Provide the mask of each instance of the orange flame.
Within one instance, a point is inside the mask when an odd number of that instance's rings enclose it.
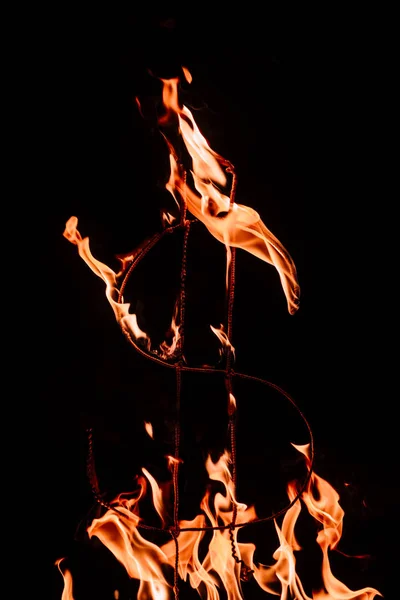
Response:
[[[231,417],[235,412],[237,407],[236,400],[233,394],[230,391],[229,395],[228,406],[228,413]]]
[[[90,250],[88,237],[83,238],[77,228],[78,220],[76,217],[71,217],[66,224],[64,235],[71,243],[77,245],[79,254],[93,272],[99,277],[103,279],[106,285],[106,296],[114,312],[116,318],[123,329],[127,329],[136,340],[144,339],[148,348],[150,341],[146,333],[139,328],[136,315],[129,313],[130,304],[118,302],[119,289],[118,288],[118,275],[109,267],[95,258],[93,256]]]
[[[128,312],[131,304],[119,301],[120,288],[119,290],[119,279],[123,273],[126,265],[134,259],[141,249],[140,247],[133,253],[122,257],[118,255],[122,268],[119,273],[114,272],[112,269],[94,257],[91,252],[88,238],[83,238],[77,228],[78,220],[74,215],[67,222],[63,236],[78,247],[78,251],[80,256],[94,273],[106,283],[106,296],[114,312],[117,321],[120,325],[123,331],[127,333],[137,342],[140,340],[143,347],[148,351],[164,359],[170,359],[175,357],[180,336],[179,331],[179,327],[176,322],[178,311],[178,301],[175,305],[174,312],[170,328],[173,334],[170,344],[165,341],[160,344],[159,348],[153,349],[151,343],[149,336],[139,327],[136,314]]]
[[[237,548],[236,537],[236,531],[231,533],[231,541],[229,529],[212,531],[212,537],[205,556],[201,561],[199,557],[200,545],[205,536],[205,531],[181,531],[179,538],[179,575],[185,581],[189,579],[191,586],[197,590],[202,598],[209,600],[219,600],[220,596],[219,589],[222,585],[229,599],[242,599],[240,576],[240,564],[233,559],[232,552],[232,542]],[[237,506],[237,522],[242,523],[257,518],[253,507],[248,508],[243,504],[238,503],[234,498],[233,487],[229,469],[230,460],[229,453],[225,452],[215,464],[208,456],[206,466],[210,479],[222,483],[226,494],[217,493],[212,501],[212,494],[207,490],[201,503],[204,515],[197,515],[193,521],[180,521],[180,528],[186,528],[213,526],[226,525],[232,521],[232,500]],[[172,566],[175,559],[175,544],[171,541],[162,547]]]
[[[218,596],[212,595],[212,590],[216,590],[216,579],[207,572],[202,563],[199,557],[199,552],[200,544],[205,535],[205,531],[182,531],[179,536],[179,560],[178,569],[179,575],[183,581],[189,580],[192,587],[196,589],[203,588],[210,591],[206,598],[218,598]],[[191,528],[201,528],[206,526],[206,521],[204,515],[197,515],[192,521],[183,520],[179,522],[182,529]],[[172,540],[161,547],[168,558],[169,564],[174,567],[176,553],[175,542]]]
[[[215,463],[209,455],[205,463],[211,486],[213,481],[223,485],[224,493],[208,487],[200,504],[201,512],[192,521],[180,520],[178,526],[178,538],[179,552],[178,573],[183,581],[188,581],[204,600],[220,600],[220,588],[225,589],[226,597],[232,600],[243,600],[242,581],[242,570],[252,572],[256,581],[261,589],[284,600],[295,597],[299,600],[371,600],[381,593],[369,587],[353,591],[335,577],[330,568],[328,550],[336,549],[341,536],[344,513],[338,502],[339,496],[325,480],[313,473],[305,489],[297,501],[299,482],[293,482],[288,485],[288,497],[292,504],[284,515],[281,526],[274,520],[279,544],[273,555],[275,563],[269,566],[254,561],[255,544],[237,542],[238,527],[230,528],[234,519],[237,526],[258,519],[255,509],[237,501],[231,473],[231,456],[226,450]],[[168,599],[172,586],[171,573],[176,563],[176,544],[173,539],[160,547],[144,538],[137,529],[140,525],[139,504],[146,492],[145,478],[139,478],[139,492],[133,498],[120,494],[113,504],[119,511],[109,510],[103,517],[94,520],[88,529],[89,536],[97,536],[125,567],[129,576],[140,580],[139,599],[153,598]],[[316,540],[322,551],[322,587],[310,596],[306,593],[296,568],[295,553],[303,550],[295,537],[295,528],[304,503],[311,516],[322,525]],[[146,469],[142,469],[151,487],[154,506],[165,527],[168,518],[164,496],[159,486]],[[309,445],[292,445],[305,456],[307,465],[310,469]],[[214,527],[208,546],[200,551],[206,535],[206,530],[194,529]],[[167,456],[170,469],[182,461],[171,456]],[[72,600],[72,596],[66,596],[65,600]],[[182,529],[193,529],[193,531],[179,531]]]
[[[229,453],[226,451],[215,464],[208,456],[206,466],[210,479],[223,483],[225,494],[219,493],[215,494],[213,505],[210,504],[211,496],[209,492],[205,494],[201,506],[212,526],[216,527],[221,524],[228,525],[233,522],[233,505],[236,509],[236,524],[248,522],[257,518],[254,507],[248,507],[244,504],[237,502],[229,466],[231,461]],[[214,530],[203,565],[206,570],[216,573],[228,595],[228,598],[239,599],[243,598],[241,587],[240,546],[237,542],[237,528],[233,529]],[[232,551],[234,547],[237,559],[235,560]]]
[[[183,460],[179,458],[174,457],[170,455],[168,455],[166,456],[167,460],[167,463],[168,467],[171,471],[178,466],[178,465],[183,463]]]
[[[210,327],[213,332],[218,338],[220,341],[222,345],[222,349],[220,351],[220,355],[224,354],[224,352],[229,351],[232,353],[233,359],[235,356],[235,349],[229,340],[229,339],[226,333],[225,334],[223,323],[222,325],[221,323],[220,328],[214,328],[214,327],[210,325]]]
[[[161,213],[161,217],[163,226],[165,227],[169,227],[173,225],[176,220],[176,217],[172,215],[167,211],[164,211],[164,209]]]
[[[200,131],[189,109],[179,104],[178,93],[179,78],[163,80],[163,100],[166,111],[159,124],[165,124],[174,116],[178,118],[179,129],[192,162],[192,176],[196,192],[189,187],[180,173],[175,153],[172,146],[169,142],[171,173],[170,178],[166,186],[178,203],[178,195],[186,203],[191,213],[205,225],[211,234],[227,246],[242,248],[275,267],[278,271],[287,301],[289,313],[294,314],[299,306],[300,289],[298,284],[296,268],[290,255],[280,242],[263,223],[258,213],[249,207],[233,202],[217,188],[217,185],[226,187],[227,179],[222,167],[229,164],[225,159],[212,150]]]
[[[164,527],[166,520],[166,506],[164,502],[162,490],[152,475],[145,468],[141,468],[143,473],[149,482],[150,484],[153,496],[153,505],[161,520],[161,526]]]
[[[184,74],[186,81],[190,84],[192,80],[192,76],[190,72],[186,67],[182,66],[182,70]]]
[[[154,439],[153,427],[151,423],[149,422],[144,422],[145,428],[146,431],[151,438]]]
[[[328,550],[336,548],[341,536],[344,512],[338,504],[339,497],[336,491],[324,480],[313,472],[311,478],[301,497],[310,514],[323,526],[317,537],[317,541],[322,551],[322,578],[323,586],[320,590],[314,591],[311,598],[305,591],[296,569],[295,552],[301,549],[294,532],[296,523],[301,511],[301,505],[300,501],[295,502],[284,515],[281,529],[274,521],[280,544],[272,556],[277,562],[271,566],[254,563],[255,546],[251,544],[238,544],[241,556],[245,562],[254,572],[254,577],[261,588],[268,593],[280,596],[281,600],[292,598],[299,600],[371,600],[377,596],[381,596],[380,592],[374,588],[368,587],[353,591],[335,577],[332,573],[329,561]],[[288,485],[288,496],[291,501],[295,500],[299,483],[295,482]],[[305,455],[308,466],[312,465],[308,454],[309,444],[301,446],[292,444],[296,449]]]
[[[108,510],[102,517],[93,521],[88,529],[89,537],[96,536],[114,555],[125,568],[130,577],[149,583],[156,584],[166,595],[170,586],[163,573],[162,565],[167,565],[167,558],[162,550],[155,544],[145,539],[138,531],[139,517],[123,506],[118,506],[118,514],[112,510]]]
[[[61,562],[65,559],[63,558],[56,560],[55,564],[58,568],[63,578],[64,582],[64,586],[61,598],[61,600],[74,600],[73,593],[73,582],[71,573],[68,569],[62,570],[61,567]]]
[[[342,533],[344,512],[339,503],[339,495],[328,482],[313,472],[306,490],[302,493],[301,497],[309,512],[322,526],[317,536],[317,542],[321,549],[323,557],[322,568],[322,577],[324,588],[314,594],[315,600],[349,600],[354,599],[371,600],[377,595],[381,596],[380,592],[374,588],[368,587],[355,591],[351,590],[334,576],[331,570],[328,551],[336,549],[341,538]],[[297,446],[293,444],[296,449],[304,455],[308,466],[310,466],[309,445]],[[289,489],[289,494],[296,495],[296,484],[290,484]]]
[[[177,323],[179,312],[179,300],[175,304],[174,312],[170,326],[170,332],[172,335],[170,342],[164,341],[160,344],[160,353],[163,358],[174,358],[177,354],[178,349],[179,351],[179,342],[181,337],[180,332],[180,327]]]

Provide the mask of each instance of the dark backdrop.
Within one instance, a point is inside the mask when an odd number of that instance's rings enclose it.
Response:
[[[307,417],[315,435],[317,472],[338,489],[345,512],[343,552],[372,555],[360,563],[352,559],[344,571],[349,587],[372,585],[384,592],[389,588],[384,574],[392,553],[386,532],[395,509],[398,484],[393,474],[394,456],[391,444],[392,404],[390,330],[385,315],[392,309],[387,282],[381,270],[385,234],[374,224],[383,206],[379,193],[379,110],[375,101],[380,76],[372,38],[363,35],[361,25],[337,15],[228,14],[224,17],[159,15],[106,14],[94,13],[58,15],[41,42],[40,91],[43,155],[39,156],[42,197],[37,213],[40,230],[35,251],[39,252],[42,298],[37,320],[45,351],[38,361],[40,403],[45,406],[47,442],[43,470],[49,507],[45,517],[46,555],[54,597],[60,597],[61,578],[52,565],[58,557],[67,556],[78,577],[87,578],[98,594],[113,585],[112,577],[124,579],[117,565],[97,547],[95,560],[84,536],[84,524],[94,505],[85,475],[86,427],[94,427],[102,483],[110,490],[130,485],[133,475],[147,461],[169,448],[173,414],[168,397],[174,385],[160,369],[136,355],[121,333],[105,297],[103,284],[86,266],[62,235],[67,218],[76,214],[82,234],[90,237],[94,255],[113,265],[113,255],[127,252],[160,228],[160,208],[172,204],[164,189],[167,173],[167,155],[154,116],[161,87],[148,70],[165,77],[177,74],[182,64],[190,69],[194,82],[186,90],[186,99],[211,147],[235,164],[238,176],[237,202],[253,207],[290,252],[297,266],[301,290],[301,308],[290,317],[275,269],[238,250],[237,255],[237,288],[233,340],[237,353],[236,369],[270,380],[290,393]],[[255,484],[258,473],[252,466],[252,443],[265,480],[263,451],[276,479],[286,458],[273,455],[278,431],[295,443],[304,443],[282,419],[280,400],[257,389],[243,390],[239,418],[243,464],[238,473],[250,487],[249,497],[265,489],[273,510],[282,500],[269,483]],[[202,310],[198,332],[193,324],[193,337],[209,324],[220,325],[224,249],[197,227],[187,273],[193,287],[191,323]],[[185,384],[188,398],[184,411],[188,464],[200,469],[200,455],[190,454],[191,438],[203,448],[218,447],[225,425],[223,413],[207,418],[203,409],[214,410],[207,380]],[[171,247],[164,247],[140,280],[150,305],[170,287],[176,270]],[[160,438],[156,452],[143,433],[142,419],[154,420]],[[104,561],[111,573],[107,584],[95,584],[97,561]],[[206,337],[193,361],[208,361]],[[151,312],[140,306],[147,326],[152,327]],[[145,118],[138,113],[134,97],[141,97]]]

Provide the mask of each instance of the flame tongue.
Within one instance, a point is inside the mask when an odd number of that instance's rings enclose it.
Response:
[[[317,536],[317,542],[321,549],[323,557],[322,566],[322,577],[324,588],[313,594],[316,600],[372,600],[377,595],[381,595],[378,590],[368,587],[353,591],[335,577],[332,572],[329,557],[329,550],[336,550],[342,534],[344,512],[339,503],[339,495],[328,482],[313,472],[307,488],[303,493],[301,498],[310,513],[322,526]],[[293,446],[305,456],[307,465],[310,466],[309,445],[299,446]],[[296,484],[290,484],[288,489],[289,497],[295,497],[297,488]]]
[[[235,355],[235,349],[231,343],[226,333],[225,332],[222,323],[218,329],[210,325],[210,327],[213,332],[217,337],[221,343],[222,347],[220,353],[221,355],[226,352],[230,352],[234,359]]]
[[[162,79],[163,87],[163,101],[164,105],[167,110],[166,116],[160,119],[161,124],[165,123],[173,116],[178,117],[179,128],[186,146],[193,161],[193,170],[197,176],[206,180],[209,178],[223,186],[226,186],[226,177],[219,163],[224,159],[214,152],[210,147],[197,126],[190,111],[184,105],[181,109],[178,98],[178,89],[179,79],[175,78],[170,80]]]
[[[237,545],[237,529],[230,530],[226,529],[221,530],[215,529],[208,547],[208,551],[203,563],[204,568],[220,580],[227,594],[227,599],[238,600],[243,598],[240,579],[241,572],[240,563],[240,552]],[[201,506],[209,521],[213,527],[219,527],[221,520],[224,525],[232,524],[233,514],[232,506],[235,505],[238,515],[237,522],[248,521],[257,517],[253,508],[247,510],[247,506],[236,501],[229,467],[230,461],[229,453],[225,452],[215,464],[208,456],[206,467],[210,479],[221,483],[225,490],[225,494],[215,493],[213,504],[211,500],[211,495],[208,490],[204,497]],[[232,551],[235,547],[236,561]],[[219,594],[214,597],[219,598]]]
[[[219,588],[223,588],[227,598],[234,600],[243,600],[240,581],[243,571],[243,565],[239,558],[240,550],[236,540],[237,532],[233,531],[215,529],[211,534],[211,540],[203,549],[204,558],[200,559],[201,547],[206,538],[206,531],[181,531],[178,538],[179,546],[179,575],[184,581],[188,580],[204,600],[220,600]],[[205,527],[217,527],[231,523],[233,518],[232,503],[237,507],[237,523],[246,522],[256,518],[256,514],[253,508],[237,502],[234,496],[233,484],[230,473],[230,455],[226,451],[215,464],[209,456],[206,461],[206,467],[211,482],[215,481],[220,483],[225,492],[212,493],[210,489],[207,490],[201,503],[203,514],[198,515],[191,521],[181,521],[178,526],[182,529]],[[161,548],[168,558],[170,566],[174,565],[176,548],[174,542],[170,541]],[[232,553],[233,545],[236,549],[238,560],[236,561]]]
[[[173,315],[170,327],[171,338],[169,342],[163,341],[160,345],[159,353],[162,358],[174,358],[178,353],[180,349],[179,343],[181,338],[180,329],[180,325],[176,322],[178,322],[179,310],[179,301],[176,301]]]
[[[89,537],[96,536],[107,547],[124,566],[129,576],[145,582],[157,582],[159,586],[167,590],[170,586],[163,573],[162,565],[168,564],[167,558],[162,550],[155,544],[142,537],[137,528],[140,519],[127,509],[120,506],[118,514],[110,509],[103,517],[94,520],[88,529]]]
[[[167,113],[161,120],[161,124],[167,122],[174,114],[178,119],[179,129],[192,162],[192,173],[195,191],[187,184],[179,170],[175,152],[171,143],[167,141],[170,152],[171,175],[166,187],[170,191],[177,202],[180,196],[194,216],[204,223],[211,234],[227,246],[240,247],[264,261],[274,266],[278,271],[286,298],[290,314],[294,314],[299,306],[300,289],[298,284],[296,268],[290,255],[281,243],[263,223],[258,213],[249,207],[237,204],[219,190],[217,185],[225,187],[227,180],[223,167],[229,164],[226,160],[212,150],[199,130],[189,109],[179,104],[178,95],[179,79],[163,80],[163,100]]]
[[[127,303],[122,303],[118,302],[119,294],[118,275],[109,267],[95,258],[92,254],[89,245],[89,238],[83,238],[77,228],[78,220],[76,217],[71,217],[66,224],[64,235],[69,241],[77,246],[79,254],[92,271],[106,283],[106,296],[114,312],[116,319],[120,324],[122,328],[128,330],[135,340],[144,339],[148,348],[150,341],[148,336],[138,327],[136,314],[129,314],[130,305]]]
[[[171,338],[169,342],[163,341],[158,348],[153,348],[149,336],[139,327],[136,314],[129,312],[130,304],[120,300],[120,285],[119,280],[124,271],[117,273],[109,267],[94,257],[90,249],[88,237],[83,238],[77,228],[78,220],[76,217],[71,217],[66,224],[65,230],[63,236],[78,247],[78,252],[81,257],[94,273],[104,281],[106,285],[106,296],[114,312],[115,318],[120,325],[123,331],[127,333],[131,339],[141,344],[143,348],[155,355],[163,359],[174,359],[179,351],[180,327],[177,322],[179,311],[179,302],[176,301],[170,327],[171,334]],[[139,248],[136,253],[118,257],[123,268],[140,252]]]
[[[61,564],[64,559],[63,558],[57,560],[55,564],[58,568],[63,578],[64,582],[64,586],[61,598],[61,600],[74,600],[73,593],[73,584],[72,575],[68,569],[61,570]]]

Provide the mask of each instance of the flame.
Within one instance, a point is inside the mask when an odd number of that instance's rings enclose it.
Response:
[[[178,466],[178,465],[183,463],[183,460],[179,458],[174,457],[170,455],[166,455],[168,467],[171,471],[174,471],[172,470]]]
[[[58,568],[63,578],[64,582],[64,586],[61,598],[61,600],[74,600],[73,593],[73,582],[71,573],[68,569],[62,570],[61,567],[61,562],[65,559],[63,558],[56,560],[55,564]]]
[[[221,324],[219,328],[214,328],[214,327],[210,325],[210,327],[213,332],[218,338],[222,344],[222,348],[220,352],[221,356],[225,352],[230,351],[234,359],[235,357],[235,349],[229,340],[229,339],[226,333],[225,333],[223,324]]]
[[[242,558],[249,568],[254,571],[254,578],[262,589],[268,593],[280,596],[281,600],[286,600],[290,597],[299,600],[371,600],[377,596],[381,596],[380,592],[374,588],[368,587],[353,591],[335,577],[331,570],[328,554],[328,550],[336,549],[341,536],[344,512],[338,503],[339,497],[337,493],[330,484],[313,472],[309,482],[301,496],[301,500],[307,508],[309,512],[322,526],[317,536],[317,541],[322,551],[322,578],[323,588],[313,592],[311,597],[306,593],[296,569],[296,563],[295,552],[302,550],[295,536],[295,526],[301,511],[301,501],[294,502],[284,516],[281,527],[275,522],[275,527],[279,541],[279,546],[272,556],[276,561],[274,565],[269,566],[254,562],[254,556],[255,548],[254,544],[237,544]],[[297,497],[299,482],[292,482],[288,487],[288,496],[291,503]],[[300,446],[292,444],[295,448],[305,456],[308,467],[312,466],[309,455],[309,444]]]
[[[153,439],[154,439],[153,427],[151,423],[145,421],[144,423],[146,432],[147,432],[149,436]]]
[[[161,215],[162,223],[164,227],[169,227],[173,225],[176,221],[178,219],[173,215],[171,214],[167,211],[162,210]]]
[[[139,111],[140,115],[143,117],[142,107],[140,101],[138,97],[135,97],[135,101]]]
[[[118,506],[118,513],[109,509],[102,517],[93,521],[88,529],[89,538],[96,536],[114,555],[125,568],[129,576],[139,580],[143,583],[157,584],[159,591],[159,595],[162,599],[162,592],[167,593],[170,586],[163,572],[162,566],[167,564],[167,558],[163,551],[155,544],[145,539],[138,531],[139,517],[123,506]],[[146,598],[145,591],[149,586],[145,586],[138,598]]]
[[[335,577],[332,572],[329,557],[329,550],[336,550],[342,534],[344,512],[339,503],[339,495],[328,482],[313,472],[306,490],[302,493],[301,498],[310,513],[322,526],[317,536],[317,542],[321,549],[323,557],[322,566],[322,577],[324,588],[314,594],[315,600],[349,600],[354,599],[371,600],[377,595],[381,596],[380,592],[374,588],[368,587],[353,591]],[[301,446],[293,446],[305,456],[307,466],[310,468],[309,445]],[[296,484],[289,484],[289,494],[294,495],[297,488]]]
[[[182,66],[182,70],[184,74],[186,81],[190,84],[192,81],[192,76],[190,72],[186,67]]]
[[[255,544],[238,542],[238,527],[231,527],[233,522],[238,526],[257,519],[255,508],[237,501],[231,473],[231,454],[226,450],[215,463],[209,455],[205,463],[210,483],[200,504],[201,513],[191,520],[179,520],[176,541],[172,539],[160,547],[141,535],[138,530],[140,526],[139,504],[146,494],[146,479],[138,478],[139,488],[136,494],[120,494],[114,501],[111,508],[100,518],[94,520],[88,529],[89,537],[97,536],[124,566],[129,576],[140,581],[138,600],[170,598],[172,575],[176,562],[177,543],[179,548],[178,575],[196,589],[203,600],[220,600],[221,587],[229,600],[244,600],[242,581],[246,581],[251,573],[261,589],[284,600],[371,600],[381,593],[369,586],[353,592],[332,574],[327,551],[336,549],[341,537],[344,512],[340,506],[338,493],[323,479],[313,472],[307,485],[298,499],[299,481],[289,483],[287,491],[291,505],[284,515],[280,526],[274,521],[279,544],[273,554],[274,564],[266,565],[254,560]],[[316,539],[322,551],[322,587],[308,596],[296,568],[296,552],[303,551],[295,535],[295,527],[303,505],[321,526]],[[143,467],[142,471],[150,485],[154,507],[167,531],[168,519],[164,494],[154,478]],[[311,467],[309,445],[293,445],[305,458],[307,466]],[[173,470],[182,460],[167,455],[168,465]],[[211,538],[206,547],[206,527],[212,527]],[[235,406],[236,400],[231,393],[231,401]],[[213,482],[221,486],[214,489]],[[64,600],[73,600],[67,595]]]
[[[128,330],[135,340],[144,339],[147,348],[151,343],[146,333],[139,328],[136,315],[129,313],[130,304],[118,301],[119,292],[118,283],[118,275],[109,267],[95,258],[90,251],[89,242],[89,238],[83,238],[77,228],[78,223],[78,219],[73,216],[67,221],[64,233],[64,237],[77,246],[79,254],[92,271],[99,277],[103,279],[106,285],[106,296],[114,312],[116,318],[122,328]]]
[[[231,416],[235,413],[237,406],[236,400],[233,394],[230,391],[229,395],[228,406],[228,414]]]
[[[130,577],[140,580],[138,599],[152,598],[157,599],[169,598],[171,584],[168,579],[168,574],[175,565],[176,555],[176,543],[172,540],[160,547],[144,538],[138,531],[140,524],[139,505],[146,493],[145,479],[139,478],[139,492],[133,497],[121,494],[114,501],[111,508],[100,519],[94,519],[88,529],[89,537],[96,536],[114,555],[125,568]],[[200,546],[205,537],[205,531],[182,531],[179,535],[179,556],[178,571],[180,577],[198,591],[202,598],[220,600],[219,588],[223,586],[230,600],[238,600],[243,598],[240,579],[241,570],[240,563],[235,561],[232,555],[232,543],[240,556],[240,547],[237,543],[237,531],[231,532],[227,529],[221,531],[217,529],[213,533],[204,558],[200,560]],[[201,503],[202,514],[197,515],[192,521],[183,520],[179,521],[179,528],[201,528],[207,525],[217,527],[231,523],[233,517],[232,506],[235,505],[237,512],[237,523],[244,523],[257,517],[254,509],[236,501],[230,470],[230,455],[226,450],[216,463],[207,456],[206,467],[211,482],[219,482],[225,491],[213,494],[208,488]],[[146,469],[142,469],[151,487],[154,506],[161,518],[166,521],[165,507],[161,491],[155,480]],[[169,456],[173,465],[180,461]]]
[[[234,484],[232,480],[230,467],[231,463],[231,458],[229,452],[226,450],[215,464],[209,455],[206,461],[206,469],[211,480],[215,480],[221,482],[225,488],[230,501],[228,504],[228,509],[231,505],[231,502],[234,503],[239,511],[246,511],[247,507],[245,504],[240,504],[236,501],[235,496]],[[218,494],[219,501],[219,508],[222,508],[223,502]]]
[[[173,314],[172,319],[170,326],[169,332],[172,336],[169,342],[163,341],[160,345],[160,353],[163,358],[169,359],[174,358],[177,354],[179,350],[179,342],[181,338],[180,331],[180,327],[177,323],[179,312],[179,301],[176,301]]]
[[[183,581],[189,580],[192,587],[199,590],[207,590],[206,598],[219,599],[216,587],[217,579],[207,571],[199,557],[199,552],[200,544],[205,535],[205,531],[182,531],[179,536],[179,560],[178,569],[179,575]],[[206,526],[206,521],[205,516],[200,514],[190,521],[184,520],[180,521],[180,527],[185,528],[201,528]],[[174,540],[172,540],[161,547],[168,558],[170,566],[174,566],[176,552]]]
[[[206,463],[206,468],[211,480],[217,481],[224,485],[225,493],[216,492],[213,504],[211,504],[211,495],[209,491],[204,496],[201,506],[212,526],[216,527],[221,524],[228,525],[233,522],[233,505],[236,510],[236,524],[248,522],[257,517],[254,507],[248,507],[244,504],[236,501],[234,487],[229,467],[231,460],[230,455],[226,450],[215,464],[208,456]],[[206,570],[216,573],[227,593],[227,597],[231,599],[243,599],[240,577],[241,573],[240,548],[237,542],[237,528],[234,529],[214,530],[203,565]],[[237,560],[232,556],[234,547]]]
[[[161,521],[161,526],[164,527],[166,520],[166,507],[163,498],[163,494],[161,489],[157,482],[151,474],[145,468],[141,468],[143,473],[149,482],[151,487],[153,498],[153,504],[156,511],[160,517]]]
[[[226,187],[227,178],[222,168],[230,165],[225,159],[211,149],[207,141],[201,133],[189,109],[179,104],[178,93],[179,78],[161,80],[163,84],[163,101],[166,111],[160,119],[161,126],[178,117],[179,130],[192,161],[192,174],[195,191],[187,184],[179,169],[176,153],[171,143],[167,140],[170,153],[170,161],[171,171],[169,180],[166,187],[179,205],[179,195],[192,214],[204,224],[212,235],[227,247],[238,247],[249,252],[277,269],[287,301],[289,313],[293,314],[298,310],[300,292],[295,265],[290,255],[281,243],[264,224],[256,211],[246,206],[237,204],[219,190],[217,186]]]
[[[204,539],[205,531],[182,531],[179,536],[179,563],[178,568],[180,577],[185,581],[189,580],[191,586],[196,589],[202,598],[209,600],[220,600],[219,588],[223,587],[229,599],[242,599],[240,576],[241,571],[240,564],[233,559],[232,552],[232,543],[237,547],[236,538],[236,532],[225,530],[214,530],[204,558],[200,560],[199,555],[201,543]],[[230,454],[226,451],[215,464],[209,455],[206,461],[206,467],[211,481],[219,481],[225,490],[224,494],[218,492],[214,496],[208,488],[201,503],[201,507],[204,514],[199,514],[191,521],[181,521],[179,525],[183,528],[196,528],[210,526],[218,527],[221,523],[226,525],[232,522],[232,501],[237,507],[237,522],[242,523],[257,518],[254,508],[237,502],[234,497],[233,483],[230,474]],[[175,560],[175,543],[171,541],[162,547],[172,567]]]
[[[372,600],[376,595],[381,596],[378,590],[368,587],[356,591],[352,591],[332,574],[327,550],[336,548],[341,536],[344,512],[338,503],[339,497],[336,491],[323,479],[313,472],[305,491],[301,495],[301,499],[314,519],[322,524],[322,528],[318,534],[317,541],[323,553],[322,568],[322,576],[323,588],[313,592],[312,597],[308,596],[304,589],[299,576],[296,571],[296,561],[294,552],[302,550],[295,536],[295,526],[301,511],[301,504],[299,500],[293,504],[285,514],[281,528],[274,522],[280,545],[272,556],[276,561],[275,565],[269,566],[253,563],[253,557],[255,548],[252,544],[239,545],[242,556],[254,571],[254,576],[261,588],[270,593],[278,595],[283,600],[289,597],[304,600]],[[288,485],[288,495],[290,502],[295,499],[298,492],[299,482],[293,482]],[[299,445],[291,444],[306,457],[307,466],[310,467],[309,445]]]
[[[73,216],[68,220],[63,234],[66,239],[78,247],[78,253],[85,262],[94,273],[106,283],[106,296],[113,310],[116,319],[123,331],[127,333],[136,342],[140,342],[142,347],[146,350],[163,359],[170,359],[175,357],[178,349],[180,336],[179,327],[176,322],[179,309],[179,301],[175,303],[174,311],[170,327],[170,331],[173,333],[171,343],[162,342],[158,348],[153,348],[149,337],[139,326],[137,320],[137,314],[129,312],[130,304],[123,301],[119,302],[120,290],[119,279],[123,274],[127,264],[133,261],[136,256],[141,252],[141,246],[135,252],[122,256],[118,256],[122,269],[117,273],[92,255],[89,244],[89,238],[83,238],[77,228],[78,222],[77,217]]]

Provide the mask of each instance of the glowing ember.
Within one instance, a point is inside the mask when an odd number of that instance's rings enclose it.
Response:
[[[288,507],[270,518],[259,518],[254,507],[237,500],[235,422],[239,406],[233,391],[234,376],[249,377],[232,371],[235,350],[231,342],[235,248],[241,248],[275,267],[279,275],[290,315],[298,311],[300,294],[295,265],[287,250],[267,228],[253,209],[235,202],[235,179],[233,166],[212,149],[200,131],[189,109],[180,102],[178,94],[179,78],[161,79],[164,111],[159,120],[160,127],[176,123],[191,163],[190,174],[184,172],[173,143],[164,135],[169,153],[170,174],[166,186],[180,209],[180,220],[166,211],[162,213],[163,230],[130,254],[118,258],[122,269],[117,273],[92,255],[88,238],[83,238],[77,228],[78,218],[70,217],[63,235],[78,248],[79,254],[94,273],[104,281],[107,299],[121,328],[137,350],[156,361],[177,371],[177,407],[180,402],[182,372],[210,372],[211,368],[193,368],[186,364],[183,353],[185,254],[182,260],[181,287],[177,295],[170,327],[165,340],[156,348],[123,297],[126,282],[131,272],[153,246],[167,233],[182,230],[188,235],[191,223],[199,220],[226,249],[226,290],[228,301],[227,327],[211,328],[221,344],[221,353],[227,356],[227,367],[223,371],[226,385],[229,428],[229,446],[217,459],[207,456],[205,463],[208,480],[196,515],[191,519],[180,519],[179,514],[179,469],[181,465],[179,415],[174,434],[174,452],[164,457],[169,479],[161,485],[145,467],[137,478],[137,487],[134,493],[121,493],[110,503],[98,500],[106,512],[93,520],[87,529],[90,538],[97,537],[124,567],[129,577],[139,581],[138,599],[166,600],[174,596],[178,598],[179,578],[197,591],[203,600],[240,600],[246,597],[245,585],[251,580],[268,594],[279,596],[281,600],[357,600],[372,600],[380,592],[368,587],[353,592],[333,575],[330,563],[330,552],[337,550],[342,534],[344,513],[335,490],[313,471],[312,435],[308,425],[311,443],[293,446],[304,457],[307,474],[306,480],[293,480],[287,487]],[[296,554],[302,551],[294,531],[304,507],[319,528],[315,539],[321,551],[320,586],[310,597],[305,590],[297,569]],[[255,561],[256,545],[238,540],[241,528],[273,519],[277,537],[272,566]],[[64,578],[63,600],[73,600],[71,573],[57,565]],[[143,424],[149,437],[154,440],[153,425],[147,421]],[[148,525],[142,516],[149,513],[149,503],[155,525]],[[182,71],[188,84],[193,79],[186,68]],[[156,543],[148,532],[162,536],[163,541]],[[114,599],[120,598],[119,590],[114,590]],[[97,486],[91,482],[98,497]]]

